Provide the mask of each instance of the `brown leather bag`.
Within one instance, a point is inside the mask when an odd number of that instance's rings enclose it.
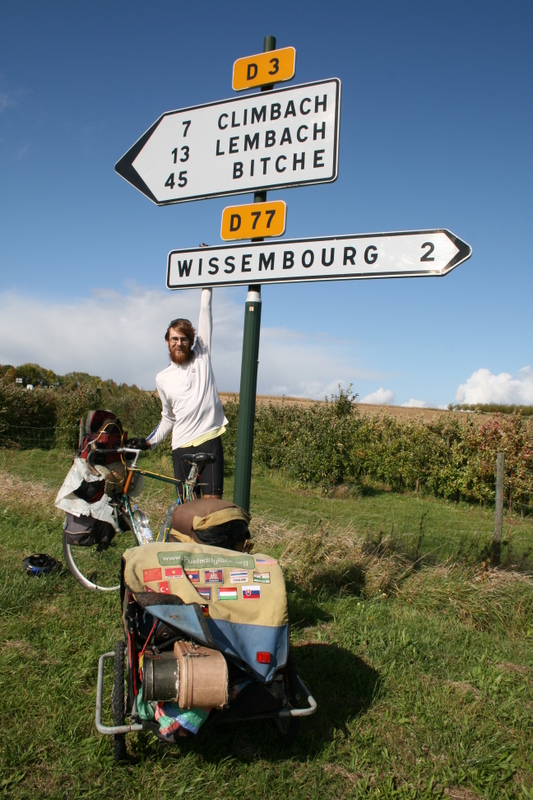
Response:
[[[222,708],[228,704],[228,672],[226,660],[220,652],[206,647],[183,641],[179,641],[174,644],[174,653],[178,660],[179,668],[179,689],[178,704],[182,709],[201,708]]]
[[[169,540],[189,541],[242,551],[245,543],[250,537],[248,526],[250,515],[245,511],[233,503],[216,498],[203,498],[174,506],[172,514],[172,528],[169,534]]]

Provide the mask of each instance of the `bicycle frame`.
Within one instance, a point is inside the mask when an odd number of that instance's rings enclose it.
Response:
[[[140,468],[137,465],[142,450],[125,446],[112,451],[120,455],[134,454],[133,461],[128,465],[124,459],[124,464],[127,470],[127,475],[121,500],[125,509],[135,537],[139,545],[143,544],[143,537],[139,529],[139,522],[135,515],[135,510],[132,506],[129,494],[134,475],[138,474],[176,486],[178,503],[183,503],[194,499],[200,469],[196,463],[192,463],[187,479],[183,481]],[[97,453],[100,449],[93,445],[92,451]],[[182,495],[178,492],[181,487]]]
[[[192,463],[191,468],[186,481],[182,481],[165,476],[143,469],[137,467],[138,456],[143,451],[125,447],[120,449],[125,452],[135,452],[136,455],[134,460],[128,468],[128,475],[124,489],[124,495],[128,494],[132,479],[134,474],[140,474],[157,480],[175,485],[177,489],[183,486],[183,498],[177,491],[178,502],[187,502],[191,499],[194,499],[194,493],[197,485],[197,481],[199,474],[198,464]]]

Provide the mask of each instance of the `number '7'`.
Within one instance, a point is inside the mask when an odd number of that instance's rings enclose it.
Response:
[[[273,209],[271,210],[265,210],[265,214],[267,215],[268,219],[266,227],[267,231],[270,228],[271,224],[277,210]],[[262,213],[261,211],[252,211],[251,216],[255,219],[252,226],[252,230],[255,230],[260,217]]]

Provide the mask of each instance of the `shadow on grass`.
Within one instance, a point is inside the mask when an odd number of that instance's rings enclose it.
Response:
[[[500,565],[500,569],[520,572],[526,574],[532,574],[533,570],[533,548],[525,546],[523,552],[518,552],[512,547],[510,541],[502,541],[502,548]]]
[[[187,755],[199,758],[213,765],[223,762],[248,763],[261,759],[271,763],[288,759],[304,762],[322,752],[340,732],[349,736],[349,724],[370,707],[380,685],[379,673],[362,659],[345,649],[333,644],[312,642],[293,648],[298,673],[317,703],[317,710],[314,715],[300,719],[299,730],[294,742],[290,743],[279,735],[273,720],[265,719],[252,722],[240,722],[209,726],[205,725],[196,738],[174,745],[159,743],[153,734],[136,735],[129,738],[130,765],[148,760],[164,760],[171,763]]]
[[[291,630],[303,630],[321,623],[331,621],[332,614],[323,608],[322,601],[331,596],[340,594],[328,582],[319,584],[315,592],[306,591],[294,581],[286,580],[287,595]]]
[[[302,722],[302,727],[313,721],[314,737],[319,748],[330,740],[336,730],[347,732],[347,726],[350,721],[366,711],[371,705],[380,685],[379,673],[365,661],[351,652],[335,644],[316,642],[312,642],[293,647],[297,670],[317,701],[318,709],[315,715]]]

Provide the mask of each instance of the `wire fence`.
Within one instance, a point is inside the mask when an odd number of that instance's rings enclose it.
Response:
[[[37,449],[48,450],[54,448],[56,444],[56,431],[55,427],[44,427],[42,428],[31,426],[12,425],[7,423],[0,423],[0,448],[23,450],[28,450]]]

